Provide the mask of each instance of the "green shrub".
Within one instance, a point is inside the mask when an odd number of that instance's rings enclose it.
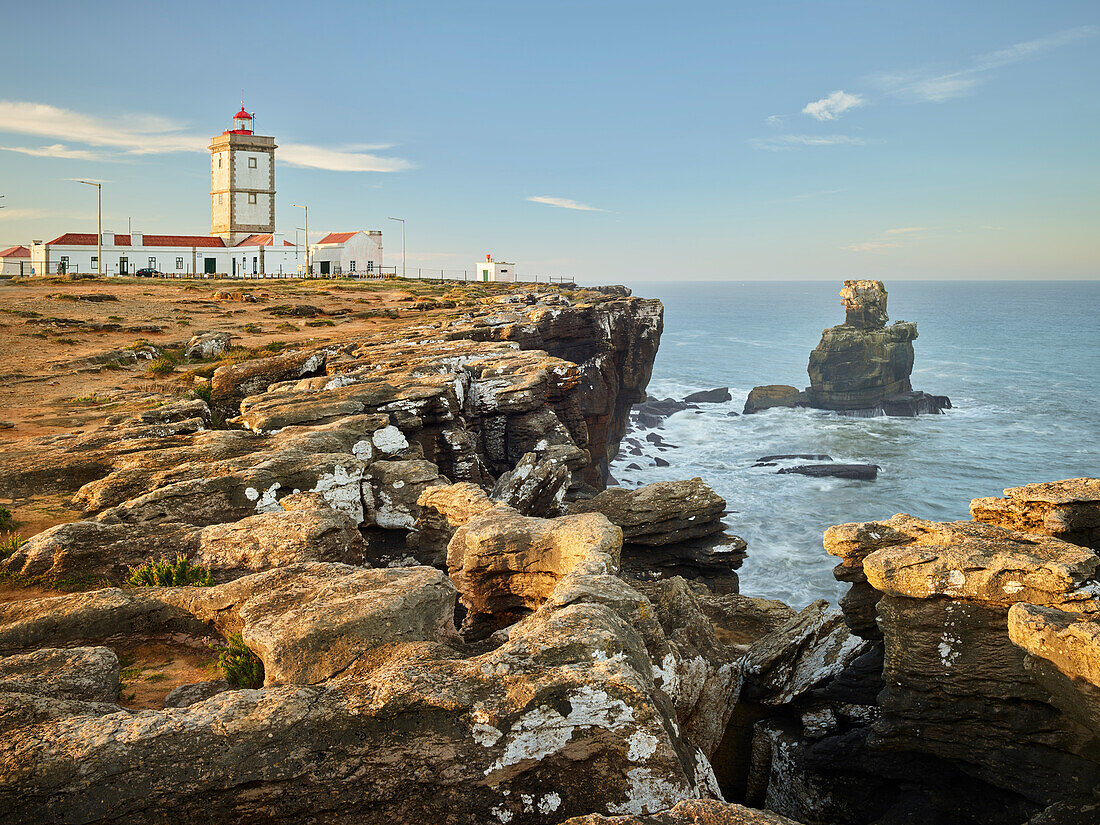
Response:
[[[17,534],[9,532],[0,536],[0,558],[5,558],[9,556],[27,542]]]
[[[166,376],[170,374],[174,371],[176,364],[174,360],[164,355],[161,355],[153,361],[147,369],[147,373],[160,377]]]
[[[209,383],[203,383],[196,386],[191,390],[194,397],[204,400],[208,404],[210,404],[212,400],[212,385]]]
[[[4,507],[0,507],[0,530],[6,531],[11,529],[14,525],[14,519],[10,511]]]
[[[135,586],[157,586],[161,587],[190,586],[208,587],[213,585],[212,575],[208,569],[197,565],[192,565],[185,555],[178,554],[173,562],[165,557],[150,560],[140,565],[131,568],[128,584]]]
[[[264,682],[264,670],[262,661],[246,646],[240,633],[233,633],[228,636],[226,646],[211,646],[219,652],[218,665],[229,684],[241,688],[261,688]]]

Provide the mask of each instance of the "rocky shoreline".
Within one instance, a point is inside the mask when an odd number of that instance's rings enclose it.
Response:
[[[1096,822],[1100,807],[1100,480],[1080,479],[1021,487],[972,503],[973,522],[935,523],[910,516],[832,527],[823,539],[850,591],[837,609],[820,600],[802,610],[742,594],[736,571],[749,548],[727,529],[727,503],[700,479],[604,489],[632,417],[672,412],[644,396],[662,331],[662,304],[609,289],[511,291],[393,331],[220,366],[211,376],[209,396],[117,417],[95,430],[7,442],[0,449],[0,491],[7,496],[42,490],[71,497],[83,517],[43,531],[6,555],[0,566],[12,580],[77,592],[0,602],[0,823],[126,821],[549,823],[852,823],[953,822],[995,825]],[[121,651],[138,639],[184,647],[237,638],[262,665],[262,685],[241,688],[215,678],[178,685],[162,707],[137,710],[121,705]],[[130,569],[155,557],[178,554],[211,572],[212,586],[132,586]],[[858,324],[885,324],[883,301],[857,301]],[[195,357],[227,343],[195,336]],[[729,399],[717,390],[675,404]]]

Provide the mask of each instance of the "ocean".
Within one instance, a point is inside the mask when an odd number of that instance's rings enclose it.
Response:
[[[830,574],[836,560],[822,550],[822,534],[831,524],[887,518],[901,512],[936,520],[969,519],[969,501],[1026,483],[1100,474],[1100,282],[887,282],[890,318],[918,322],[913,389],[950,397],[955,407],[942,416],[855,418],[806,409],[778,409],[737,417],[752,386],[770,384],[808,385],[807,360],[823,329],[845,320],[838,296],[841,282],[628,282],[635,295],[660,298],[665,306],[664,331],[648,391],[651,397],[680,399],[697,390],[728,386],[733,400],[673,414],[656,431],[670,447],[663,451],[643,440],[644,456],[619,454],[611,473],[625,486],[700,476],[728,501],[730,529],[748,542],[748,557],[740,571],[742,593],[779,599],[799,608],[819,597],[835,603],[845,589]],[[837,460],[877,464],[881,468],[876,481],[853,481],[775,474],[776,467],[752,467],[760,456],[786,453],[825,453]],[[655,467],[656,455],[670,464]]]

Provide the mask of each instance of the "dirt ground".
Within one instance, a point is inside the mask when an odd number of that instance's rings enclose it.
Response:
[[[216,637],[201,638],[178,634],[159,637],[134,637],[117,641],[109,640],[104,644],[114,650],[120,661],[120,705],[131,710],[163,709],[165,698],[170,691],[181,685],[223,678],[217,664],[218,654],[210,645],[223,642]]]

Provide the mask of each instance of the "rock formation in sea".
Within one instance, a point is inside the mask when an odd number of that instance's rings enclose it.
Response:
[[[887,293],[881,280],[846,280],[840,294],[846,313],[845,323],[824,330],[820,342],[810,355],[808,369],[810,385],[804,392],[785,385],[770,385],[753,388],[743,411],[751,414],[773,407],[809,407],[858,416],[888,415],[905,416],[940,412],[951,405],[946,396],[934,396],[913,390],[910,381],[914,360],[913,342],[917,337],[916,323],[900,321],[888,326]]]

